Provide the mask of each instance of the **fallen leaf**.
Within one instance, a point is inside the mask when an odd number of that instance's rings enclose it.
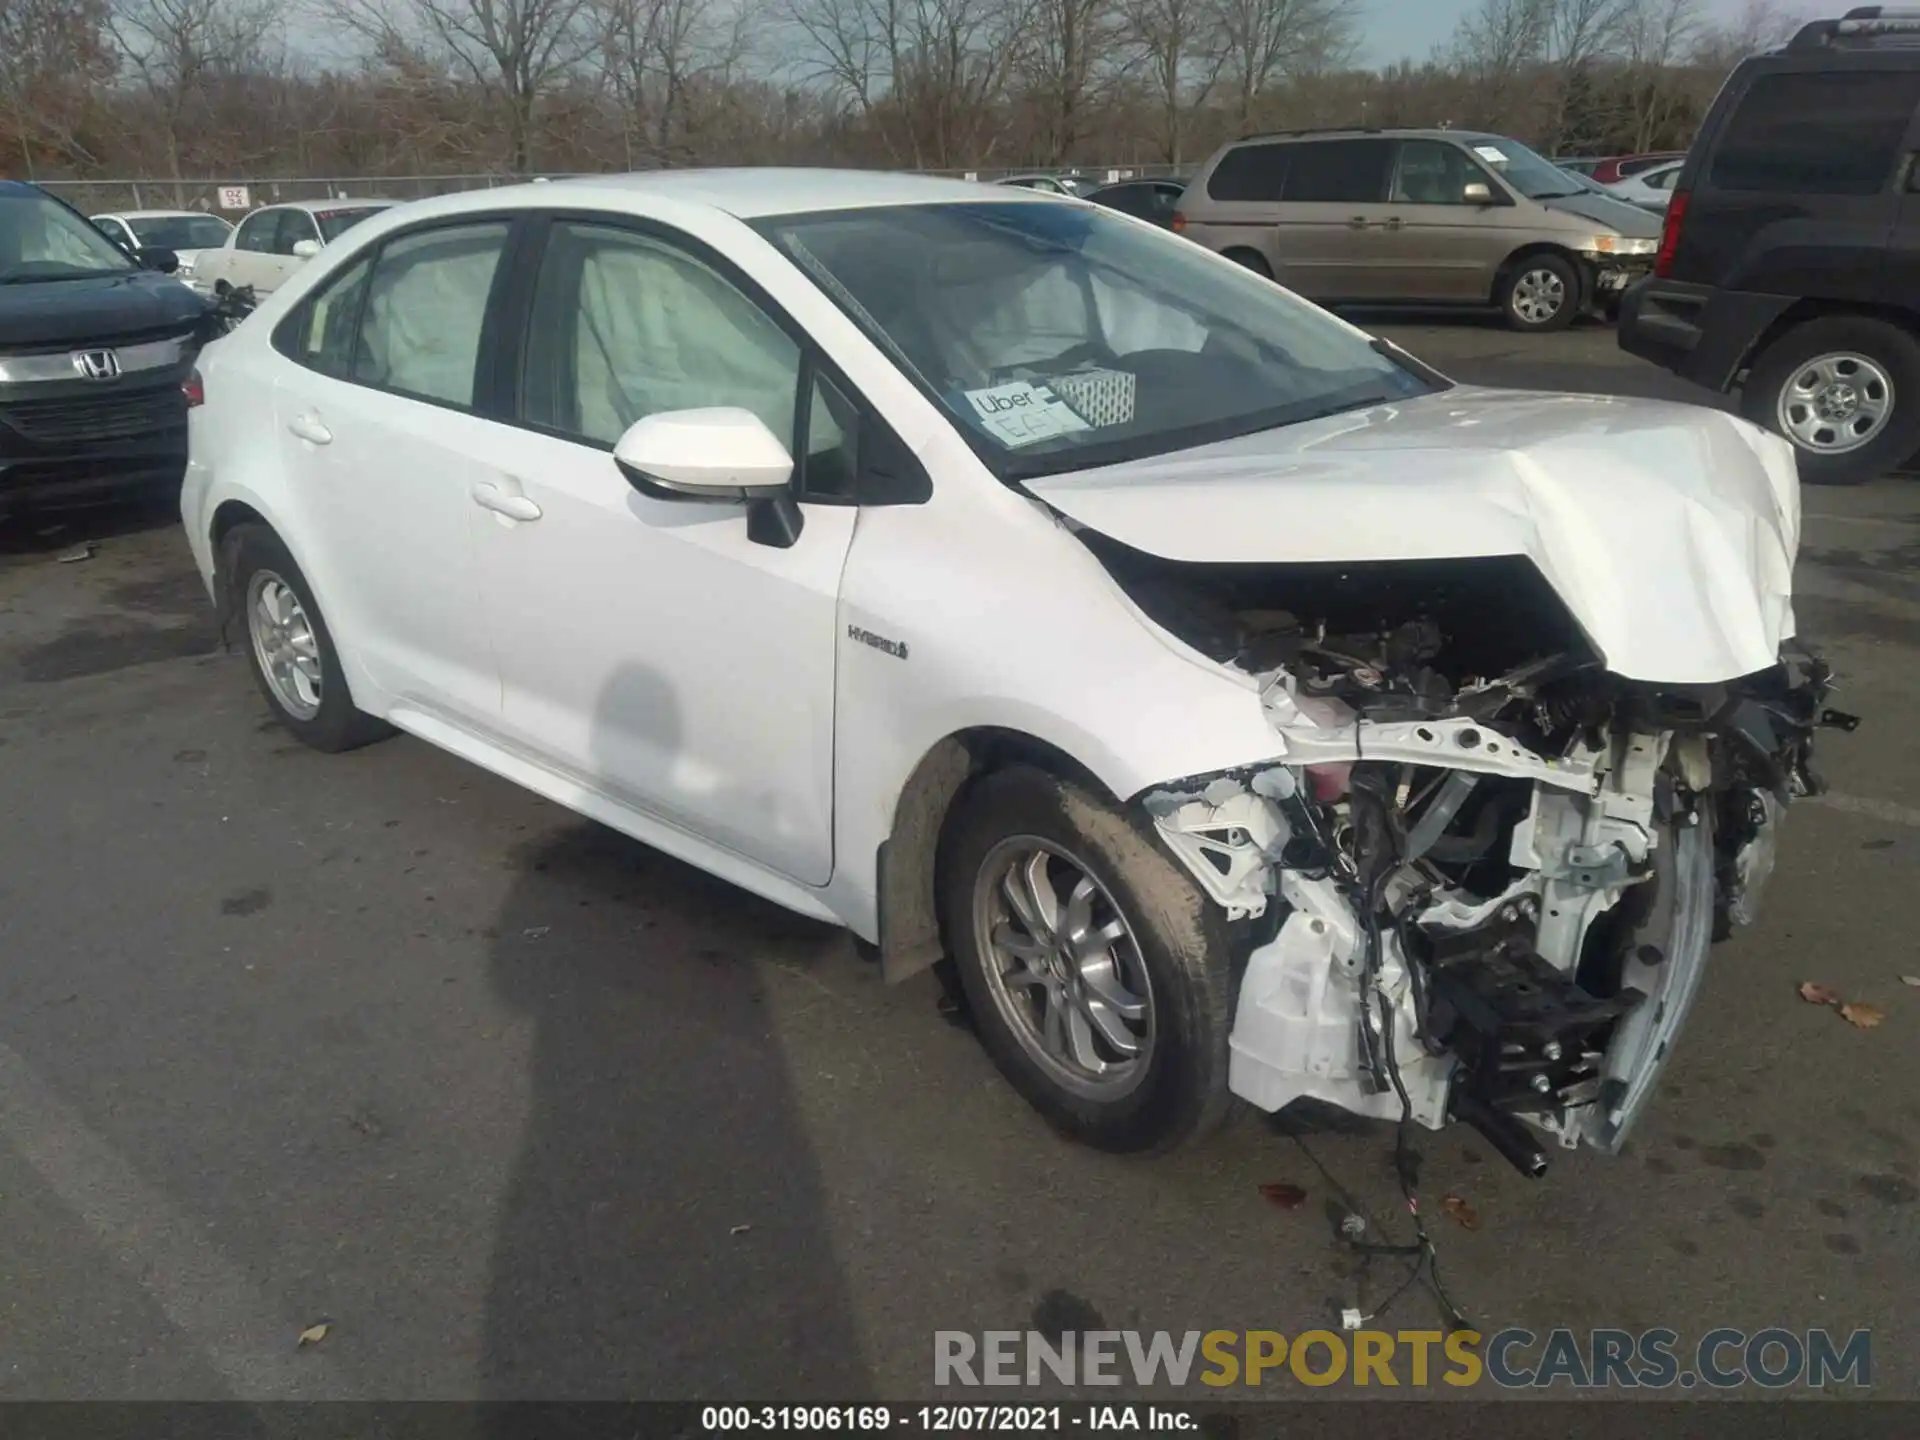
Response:
[[[1910,975],[1903,975],[1900,977],[1903,984],[1910,987],[1920,987],[1920,976]]]
[[[551,926],[535,926],[525,928],[522,933],[524,938],[531,939],[539,939],[550,933]]]
[[[1839,1014],[1852,1025],[1863,1030],[1876,1028],[1883,1023],[1885,1016],[1883,1011],[1877,1007],[1867,1004],[1855,1002],[1839,1005]]]
[[[1260,1194],[1270,1203],[1281,1209],[1290,1210],[1298,1209],[1307,1200],[1307,1194],[1304,1189],[1296,1185],[1284,1183],[1266,1183],[1259,1186]]]
[[[1809,981],[1799,984],[1798,993],[1801,999],[1808,1003],[1826,1006],[1838,1004],[1842,1001],[1841,995],[1830,987],[1814,982]]]
[[[1480,1228],[1480,1219],[1475,1209],[1460,1196],[1449,1194],[1443,1198],[1442,1207],[1463,1229],[1476,1230]]]
[[[319,1322],[300,1332],[298,1339],[298,1346],[317,1345],[328,1335],[330,1328],[330,1324],[326,1322]]]
[[[752,1228],[751,1224],[742,1223],[732,1226],[729,1231],[730,1235],[736,1236],[749,1232]]]

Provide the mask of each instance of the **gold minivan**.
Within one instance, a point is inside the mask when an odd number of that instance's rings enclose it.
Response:
[[[1226,144],[1198,171],[1181,198],[1173,229],[1319,303],[1498,306],[1511,327],[1525,331],[1560,330],[1585,310],[1613,311],[1620,292],[1652,267],[1662,222],[1503,136],[1440,130],[1290,132],[1252,137]]]

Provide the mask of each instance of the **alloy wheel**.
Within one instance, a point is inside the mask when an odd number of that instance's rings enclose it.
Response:
[[[319,712],[322,699],[323,672],[318,635],[296,592],[278,574],[265,569],[255,571],[248,585],[247,612],[249,631],[258,665],[276,702],[296,720],[312,720]]]
[[[1541,267],[1523,272],[1513,287],[1511,303],[1514,313],[1525,323],[1537,325],[1548,323],[1559,314],[1567,299],[1567,288],[1561,276],[1552,269]]]
[[[1103,1101],[1119,1098],[1137,1087],[1147,1071],[1155,1038],[1151,984],[1131,926],[1109,892],[1082,860],[1051,842],[1024,835],[999,842],[983,860],[974,884],[975,925],[992,1000],[1024,1050],[1060,1085],[1079,1096]]]

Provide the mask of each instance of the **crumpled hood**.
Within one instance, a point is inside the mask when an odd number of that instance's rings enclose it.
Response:
[[[1625,236],[1637,238],[1657,238],[1661,233],[1664,220],[1622,198],[1590,192],[1540,201],[1548,209],[1592,220]]]
[[[1678,684],[1717,682],[1769,668],[1795,630],[1790,579],[1800,533],[1798,478],[1788,444],[1734,416],[1678,403],[1460,388],[1143,461],[1031,480],[1024,487],[1070,520],[1146,553],[1177,561],[1222,563],[1420,560],[1525,554],[1536,564],[1614,672],[1637,681]]]

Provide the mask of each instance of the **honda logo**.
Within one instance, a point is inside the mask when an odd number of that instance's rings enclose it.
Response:
[[[117,352],[111,349],[76,351],[70,356],[75,369],[81,377],[92,380],[108,380],[120,376],[121,368]]]

